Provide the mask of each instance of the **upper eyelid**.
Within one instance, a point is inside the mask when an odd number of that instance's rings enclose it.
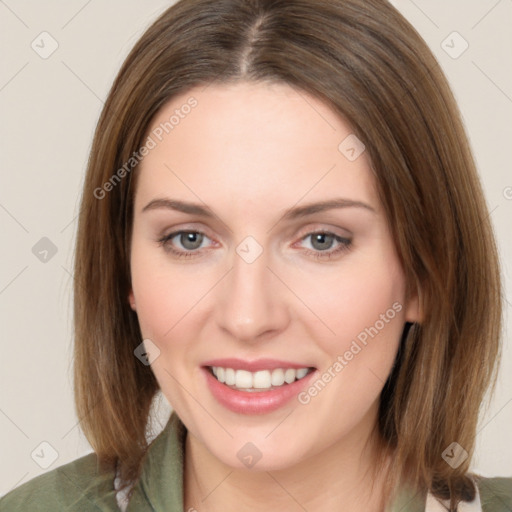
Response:
[[[316,232],[323,232],[330,233],[343,238],[349,238],[353,236],[353,233],[347,228],[325,226],[327,223],[315,222],[317,223],[307,223],[312,227],[302,228],[300,229],[290,228],[286,230],[287,232],[293,230],[296,234],[295,236],[303,237]],[[169,231],[169,235],[162,235],[162,237],[166,237],[174,233],[174,234],[184,232],[197,232],[205,235],[214,240],[216,237],[211,235],[212,231],[210,228],[203,228],[204,224],[200,227],[195,226],[191,223],[193,225],[189,225],[174,227]],[[339,233],[336,231],[342,231],[343,233]],[[165,230],[161,231],[165,233]]]
[[[191,233],[199,233],[204,235],[211,239],[216,238],[209,234],[211,230],[209,229],[204,229],[203,227],[187,226],[181,226],[175,227],[169,229],[165,229],[161,231],[160,239],[165,238],[171,238],[177,234],[193,232]]]

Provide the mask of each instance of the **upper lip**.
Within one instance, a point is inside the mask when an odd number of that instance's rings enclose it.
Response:
[[[265,358],[249,361],[236,358],[224,358],[222,359],[216,359],[207,361],[203,363],[203,366],[208,367],[216,367],[231,368],[235,370],[244,370],[252,372],[263,370],[272,370],[280,368],[285,369],[292,368],[290,369],[311,368],[311,365],[280,360]]]

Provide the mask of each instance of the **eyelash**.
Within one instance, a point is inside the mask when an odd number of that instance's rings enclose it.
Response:
[[[308,233],[299,241],[302,241],[312,236],[319,234],[328,235],[328,236],[332,235],[336,241],[340,244],[337,249],[326,251],[318,251],[306,249],[306,253],[313,256],[314,258],[328,260],[337,255],[349,250],[352,244],[352,240],[339,236],[334,233],[327,231],[316,231]],[[170,253],[179,258],[187,258],[196,257],[199,251],[198,249],[194,250],[182,251],[174,249],[169,243],[172,239],[178,235],[185,234],[200,234],[207,238],[208,238],[206,234],[200,231],[194,231],[180,230],[164,236],[158,240],[159,245],[163,247],[165,251]]]

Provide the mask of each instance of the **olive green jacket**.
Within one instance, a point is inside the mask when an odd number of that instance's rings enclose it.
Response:
[[[0,499],[0,512],[78,511],[82,512],[119,511],[114,485],[115,471],[100,472],[97,465],[96,454],[92,453],[35,478],[11,491]],[[143,468],[141,476],[134,488],[127,512],[183,512],[183,463],[186,428],[173,412],[166,427],[151,444]],[[483,512],[512,512],[512,478],[483,478],[478,481]],[[390,508],[390,512],[425,512],[426,496],[403,490],[395,502]]]

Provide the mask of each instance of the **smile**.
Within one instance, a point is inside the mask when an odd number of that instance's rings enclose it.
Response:
[[[219,366],[214,366],[209,368],[218,381],[233,389],[248,392],[257,392],[273,390],[292,383],[303,378],[314,369],[311,368],[301,368],[297,369],[291,368],[278,368],[271,370],[262,370],[254,372],[238,369],[226,368]]]
[[[270,413],[279,409],[290,403],[308,384],[318,373],[316,368],[307,364],[271,359],[261,359],[257,361],[251,361],[229,358],[204,362],[201,368],[205,379],[205,383],[211,394],[218,404],[231,411],[240,414],[249,415]]]

